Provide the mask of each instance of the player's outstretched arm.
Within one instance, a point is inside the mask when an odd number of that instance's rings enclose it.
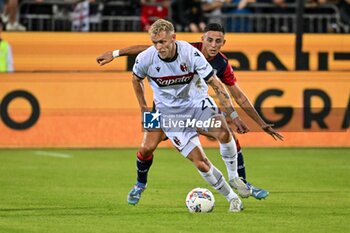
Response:
[[[105,52],[97,57],[96,60],[99,65],[102,66],[112,61],[113,61],[113,59],[120,56],[135,55],[136,55],[143,51],[149,47],[148,45],[135,45],[137,46],[132,46],[124,48],[119,50],[109,51]]]
[[[134,91],[136,95],[140,108],[141,112],[148,111],[147,103],[145,98],[144,87],[143,80],[139,78],[135,75],[133,75],[132,82]]]
[[[249,129],[247,125],[242,121],[235,110],[231,100],[230,96],[224,86],[219,80],[216,75],[213,75],[208,81],[207,83],[213,88],[220,101],[222,106],[226,109],[226,111],[230,116],[233,122],[237,128],[237,132],[240,133],[245,133],[249,131]]]
[[[245,94],[240,88],[237,82],[236,84],[232,86],[228,86],[229,91],[234,98],[237,103],[248,115],[251,118],[267,133],[272,136],[275,140],[283,140],[283,135],[276,131],[271,124],[267,124],[260,116],[254,107],[249,99]]]

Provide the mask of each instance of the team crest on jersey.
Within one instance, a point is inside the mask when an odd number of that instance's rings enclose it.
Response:
[[[185,63],[181,63],[180,66],[181,71],[183,72],[187,72],[188,70],[187,64]]]
[[[173,136],[173,139],[176,145],[181,146],[181,143],[179,139],[175,136],[174,138]]]

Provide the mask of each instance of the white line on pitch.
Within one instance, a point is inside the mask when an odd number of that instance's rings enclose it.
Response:
[[[65,158],[71,158],[72,156],[72,155],[61,153],[52,152],[42,151],[35,151],[36,156],[37,155],[48,156],[54,157]]]

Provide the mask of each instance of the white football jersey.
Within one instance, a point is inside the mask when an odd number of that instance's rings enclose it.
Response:
[[[213,74],[213,69],[200,51],[185,41],[176,41],[176,56],[170,60],[164,60],[160,58],[155,47],[153,46],[144,51],[137,56],[133,69],[134,75],[141,79],[147,78],[154,93],[154,101],[157,107],[183,107],[188,106],[191,102],[202,99],[207,96],[208,88],[205,80],[209,79]]]

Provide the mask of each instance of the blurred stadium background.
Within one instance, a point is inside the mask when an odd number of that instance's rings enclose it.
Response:
[[[44,228],[34,224],[37,220],[52,232],[134,232],[132,216],[116,223],[112,217],[124,212],[148,218],[147,211],[165,213],[155,217],[176,228],[155,228],[160,232],[192,232],[196,228],[190,228],[191,220],[180,217],[186,210],[181,202],[187,191],[198,185],[204,185],[194,170],[187,175],[196,177],[193,183],[179,181],[179,194],[170,194],[177,204],[166,204],[166,195],[160,200],[168,209],[176,208],[175,213],[167,212],[161,204],[153,207],[154,199],[145,200],[146,211],[130,210],[125,205],[126,194],[134,179],[134,155],[142,137],[139,109],[130,80],[134,57],[119,57],[110,64],[100,67],[95,60],[96,56],[106,51],[141,44],[151,44],[146,30],[149,23],[159,17],[168,18],[176,24],[178,39],[193,42],[200,41],[202,33],[193,31],[189,24],[215,20],[221,22],[227,30],[226,43],[222,50],[228,57],[241,87],[266,120],[275,124],[285,137],[285,142],[277,142],[263,132],[242,113],[242,117],[253,130],[248,134],[239,136],[243,148],[248,148],[247,163],[252,177],[271,191],[272,197],[262,204],[249,199],[244,224],[238,224],[239,232],[251,232],[245,224],[254,224],[252,229],[260,229],[259,220],[266,223],[261,232],[273,232],[273,224],[279,226],[275,232],[302,232],[306,228],[311,232],[346,232],[346,218],[349,214],[349,177],[350,117],[350,13],[348,0],[291,1],[283,0],[232,1],[221,4],[218,11],[201,12],[202,1],[108,1],[24,0],[18,2],[16,13],[17,27],[4,28],[0,38],[9,42],[12,48],[15,72],[0,72],[0,184],[0,224],[0,232],[44,232]],[[67,162],[54,163],[47,157],[36,157],[40,153],[49,156],[75,154],[79,159],[72,164]],[[76,221],[92,226],[89,231],[66,219],[67,215],[80,217]],[[72,173],[75,168],[94,182],[90,184]],[[296,174],[300,168],[307,170],[288,186],[288,179]],[[271,219],[266,220],[263,216],[247,216],[253,212],[266,214],[267,208],[275,208],[267,213]],[[159,154],[175,154],[180,158],[179,167],[186,163],[171,149],[163,149]],[[55,187],[44,177],[41,172],[54,175]],[[202,137],[204,146],[216,148],[217,144]],[[179,223],[167,222],[166,217],[171,219],[172,214],[178,215]],[[43,182],[45,186],[41,189],[28,175]],[[51,226],[40,214],[42,210],[53,222]],[[104,226],[98,223],[99,216],[108,216]],[[91,185],[93,189],[69,189],[75,185],[82,187]],[[155,191],[148,191],[154,196],[164,188],[161,184]],[[153,98],[148,85],[146,91],[148,102]],[[118,192],[118,209],[116,213],[114,192]],[[310,209],[294,212],[296,208],[309,205]],[[52,173],[45,166],[61,166]],[[156,170],[156,164],[154,173],[161,177],[166,170]],[[153,186],[165,181],[155,176]],[[94,192],[98,192],[99,198],[90,204]],[[119,175],[117,171],[124,172],[122,181],[115,179]],[[160,147],[171,148],[170,142],[163,142]],[[220,219],[229,224],[230,217],[225,215]],[[21,213],[33,214],[34,222]],[[2,16],[4,22],[8,21],[4,7]],[[321,184],[314,186],[320,176],[324,180]],[[224,205],[219,202],[218,211],[224,211]],[[152,226],[145,224],[147,232],[152,232]],[[196,217],[193,222],[199,223],[204,220]],[[325,210],[317,208],[327,202]],[[67,194],[56,195],[67,188]],[[89,171],[96,164],[99,170]],[[332,215],[327,208],[335,210],[336,214]],[[310,195],[321,200],[313,202]],[[307,165],[312,162],[319,170]],[[102,182],[104,190],[99,182],[104,179],[111,180]],[[215,223],[221,218],[211,217]],[[149,222],[156,225],[155,221],[148,217]],[[276,173],[279,168],[287,173]],[[60,179],[64,172],[70,175]],[[283,225],[284,221],[291,220],[290,224]],[[105,177],[104,169],[111,173]],[[282,196],[291,191],[292,196]],[[62,231],[54,226],[64,226]],[[115,162],[113,169],[108,162]],[[63,182],[67,182],[72,186],[66,187]],[[17,226],[17,220],[25,223]],[[126,152],[121,148],[132,148]],[[78,152],[77,148],[87,148]],[[319,212],[323,216],[317,220]],[[283,216],[279,220],[275,214]],[[332,216],[328,224],[326,218]],[[93,177],[87,174],[100,174]],[[35,187],[42,191],[34,192]],[[319,153],[321,162],[316,158]],[[311,216],[309,225],[306,220]],[[250,155],[258,152],[259,156]],[[218,229],[209,227],[213,231]]]
[[[349,147],[349,111],[350,37],[342,8],[348,1],[307,1],[305,5],[286,1],[250,1],[242,8],[237,1],[219,4],[221,13],[213,16],[213,11],[197,13],[205,3],[197,1],[169,1],[78,1],[24,0],[18,3],[18,21],[27,31],[4,31],[2,37],[12,45],[15,73],[1,73],[1,104],[0,146],[5,148],[32,147],[138,147],[142,135],[137,104],[129,81],[131,68],[135,57],[121,57],[101,68],[95,61],[96,56],[106,51],[139,44],[151,44],[145,31],[149,22],[160,16],[173,20],[177,14],[176,10],[192,6],[190,15],[200,17],[199,21],[193,17],[186,19],[187,24],[201,21],[208,22],[214,20],[222,22],[227,31],[226,44],[222,50],[229,58],[241,86],[267,121],[274,123],[286,136],[286,142],[276,143],[258,129],[254,123],[241,114],[250,124],[252,133],[240,137],[243,145],[250,147],[297,147],[302,146]],[[189,33],[189,27],[185,27],[177,22],[178,39],[193,42],[200,41],[201,33]],[[147,89],[147,100],[152,101],[151,91]],[[216,146],[210,142],[204,142],[208,146]],[[23,95],[31,95],[27,99]]]

